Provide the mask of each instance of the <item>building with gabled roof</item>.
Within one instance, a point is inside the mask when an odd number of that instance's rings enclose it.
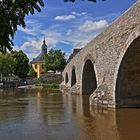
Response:
[[[45,60],[45,58],[44,58],[47,53],[47,46],[45,40],[44,40],[42,45],[41,48],[41,53],[35,58],[31,61],[32,66],[37,75],[37,78],[40,78],[41,74],[45,73],[44,72]]]

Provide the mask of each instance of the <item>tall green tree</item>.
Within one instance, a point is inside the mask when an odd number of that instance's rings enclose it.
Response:
[[[29,65],[29,69],[28,76],[31,77],[36,77],[36,73],[31,65]]]
[[[5,54],[7,55],[0,54],[0,76],[4,77],[8,77],[11,76],[14,72],[15,66],[15,62],[11,54]]]
[[[55,50],[51,49],[45,57],[45,65],[46,71],[52,70],[52,71],[56,72],[57,71],[62,72],[65,67],[66,63],[65,57],[65,53],[64,53],[60,50]]]
[[[12,52],[12,56],[14,59],[15,63],[15,67],[14,74],[20,78],[26,78],[29,71],[29,60],[26,54],[23,53],[23,51],[14,51]]]
[[[12,48],[14,36],[18,26],[23,26],[21,27],[25,28],[25,16],[30,14],[34,14],[35,9],[36,10],[39,12],[41,11],[41,7],[45,5],[44,4],[42,0],[1,0],[0,3],[0,52],[4,53],[5,54],[8,48],[9,52],[10,50],[11,52]]]

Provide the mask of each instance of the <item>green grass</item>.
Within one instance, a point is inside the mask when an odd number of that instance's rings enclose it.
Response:
[[[50,89],[59,89],[59,84],[54,83],[52,84],[45,84],[41,83],[43,84],[35,84],[35,86],[42,86],[43,88]]]

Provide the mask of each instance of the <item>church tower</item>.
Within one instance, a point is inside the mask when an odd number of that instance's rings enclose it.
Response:
[[[46,44],[45,38],[41,47],[42,53],[43,55],[47,54],[47,48],[48,46]]]
[[[45,62],[45,58],[44,57],[46,53],[47,55],[47,51],[48,45],[47,47],[46,42],[44,38],[43,43],[41,47],[41,51],[39,55],[31,61],[32,66],[37,75],[37,78],[40,78],[41,74],[42,74],[46,71],[44,71]]]

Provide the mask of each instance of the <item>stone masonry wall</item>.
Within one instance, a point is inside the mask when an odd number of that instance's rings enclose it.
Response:
[[[109,103],[107,99],[107,104],[113,107],[116,107],[115,92],[116,81],[119,67],[122,59],[127,49],[134,39],[138,37],[140,34],[140,1],[138,1],[127,11],[119,18],[115,21],[106,29],[99,35],[84,47],[67,65],[63,72],[64,82],[63,80],[62,85],[64,85],[67,87],[71,87],[71,75],[73,66],[75,66],[77,83],[75,84],[80,86],[79,92],[82,93],[82,74],[84,65],[86,61],[86,60],[90,59],[94,65],[97,83],[97,88],[93,94],[95,95],[93,97],[91,94],[91,104],[93,103],[95,99],[100,101],[100,99],[102,103],[106,97],[109,99]],[[100,92],[104,97],[105,98],[97,98],[96,94]],[[69,80],[67,84],[65,82],[65,77],[66,71],[68,74],[68,80]],[[101,88],[105,86],[105,88]]]

